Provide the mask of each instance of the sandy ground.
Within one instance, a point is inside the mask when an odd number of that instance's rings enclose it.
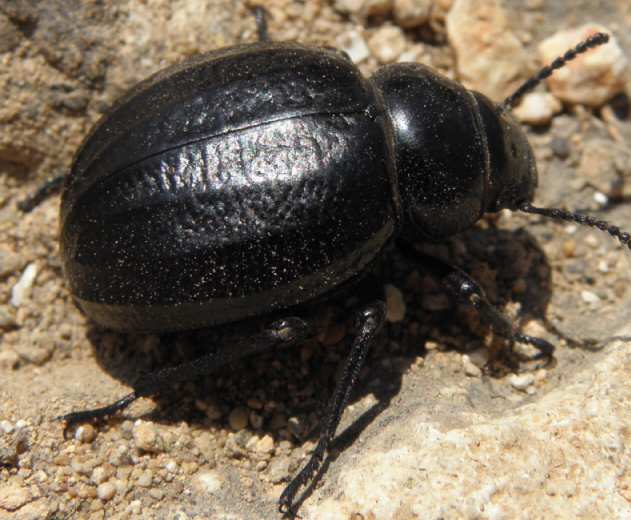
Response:
[[[0,165],[0,518],[276,518],[276,497],[315,445],[323,406],[334,385],[337,366],[350,345],[345,323],[332,321],[322,335],[298,348],[245,360],[218,375],[179,386],[170,395],[134,404],[122,417],[66,432],[54,416],[107,403],[126,393],[140,373],[197,356],[213,337],[207,333],[182,334],[167,344],[155,336],[115,334],[88,323],[74,306],[63,281],[57,243],[59,197],[53,197],[27,216],[17,212],[15,204],[52,172],[67,167],[80,140],[100,114],[123,90],[154,71],[193,53],[255,38],[254,25],[244,6],[232,1],[182,2],[170,7],[168,2],[84,2],[65,13],[56,1],[39,11],[28,3],[17,7],[0,4],[2,41],[9,42],[0,52],[3,97]],[[529,391],[521,391],[509,366],[487,377],[476,370],[491,352],[504,346],[468,310],[454,307],[433,279],[394,251],[388,252],[383,281],[390,285],[390,311],[404,313],[403,320],[389,323],[368,361],[341,428],[347,432],[336,448],[342,452],[363,432],[367,435],[399,420],[415,405],[442,412],[450,389],[472,384],[477,408],[490,418],[539,399],[606,355],[606,340],[629,323],[629,253],[601,232],[514,215],[502,215],[444,243],[425,246],[426,251],[449,258],[482,282],[491,300],[522,322],[527,332],[543,336],[557,346],[554,362],[543,371],[525,365],[518,369],[534,376]],[[529,131],[541,172],[537,203],[586,210],[623,227],[631,223],[631,207],[625,198],[607,203],[597,194],[616,180],[628,173],[630,127],[623,100],[600,111],[568,109],[547,126]],[[361,31],[367,40],[385,25],[397,26],[391,15],[365,17],[341,14],[329,3],[270,1],[272,38],[338,46],[351,31]],[[528,49],[558,29],[594,19],[616,31],[627,54],[631,53],[631,9],[611,0],[590,11],[591,2],[571,2],[572,8],[559,8],[560,2],[507,2],[508,12],[521,22]],[[433,26],[403,31],[406,51],[423,50],[423,57],[442,71],[453,74],[453,56],[439,18]],[[335,495],[335,459],[311,500]],[[15,299],[14,286],[26,275],[36,275],[18,303]],[[462,402],[453,398],[444,421],[457,423]],[[373,52],[359,66],[367,75],[379,66]],[[333,310],[323,307],[323,321]],[[361,458],[361,445],[352,447]]]

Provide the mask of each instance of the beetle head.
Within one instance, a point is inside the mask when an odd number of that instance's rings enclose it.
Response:
[[[518,122],[508,113],[481,94],[474,93],[479,106],[484,132],[487,142],[489,162],[487,188],[485,200],[485,211],[494,212],[504,209],[516,209],[523,203],[532,201],[537,186],[538,178],[536,163],[532,149],[524,131]]]

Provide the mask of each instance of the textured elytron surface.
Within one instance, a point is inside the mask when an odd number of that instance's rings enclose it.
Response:
[[[305,83],[292,89],[278,87],[258,96],[261,79],[257,76],[251,88],[238,81],[241,89],[260,99],[237,104],[242,113],[222,107],[219,112],[239,123],[237,130],[226,123],[214,135],[150,154],[106,175],[103,159],[96,160],[85,170],[75,166],[75,190],[63,200],[62,256],[72,292],[89,315],[107,327],[158,330],[185,328],[229,321],[308,301],[362,272],[394,231],[394,214],[388,169],[388,153],[381,119],[372,94],[348,62],[328,56],[329,66],[348,84],[346,105],[340,106],[339,92],[322,104],[332,86],[322,84],[322,95],[315,86],[323,69],[304,70],[292,81]],[[251,107],[260,106],[264,97],[277,111],[268,110],[268,121],[261,121]],[[112,161],[119,161],[119,136],[110,143]],[[221,84],[221,91],[237,92],[233,85]],[[98,131],[90,138],[107,140]],[[162,130],[170,126],[162,122],[155,124]],[[89,140],[84,149],[95,149]],[[142,151],[134,143],[134,154]],[[302,113],[294,113],[299,103]]]
[[[77,154],[64,195],[62,210],[62,220],[79,195],[97,180],[153,155],[200,140],[267,122],[306,114],[362,112],[371,100],[370,87],[354,65],[331,51],[306,47],[291,43],[257,43],[223,49],[195,57],[191,60],[162,71],[136,86],[115,105],[97,124]]]

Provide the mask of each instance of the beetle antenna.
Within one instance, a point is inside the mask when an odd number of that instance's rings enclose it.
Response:
[[[606,221],[597,219],[593,217],[556,208],[541,208],[533,206],[529,203],[525,203],[518,208],[524,212],[576,223],[599,229],[600,230],[606,232],[613,237],[619,240],[621,244],[631,249],[631,234],[622,230],[617,226],[613,225]]]
[[[563,55],[556,58],[553,62],[539,70],[536,74],[527,80],[512,94],[505,99],[500,106],[501,111],[509,110],[515,106],[525,94],[531,91],[540,83],[547,78],[551,76],[554,71],[561,68],[581,54],[586,52],[591,49],[609,42],[609,35],[601,32],[597,32],[581,42],[573,48],[569,50]]]

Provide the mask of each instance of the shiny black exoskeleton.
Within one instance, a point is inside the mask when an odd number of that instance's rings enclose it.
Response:
[[[61,211],[61,252],[65,276],[78,306],[95,322],[114,330],[162,333],[270,317],[266,327],[256,335],[215,347],[201,359],[141,377],[131,394],[104,408],[71,413],[61,418],[69,423],[100,418],[124,408],[139,397],[155,394],[166,385],[226,368],[230,361],[278,346],[298,343],[316,332],[303,309],[364,281],[388,244],[396,239],[440,279],[460,300],[472,305],[497,333],[513,341],[531,343],[546,357],[553,351],[548,342],[516,332],[509,321],[488,302],[479,286],[461,271],[435,259],[421,256],[409,244],[412,239],[442,239],[473,226],[484,213],[509,208],[572,220],[602,228],[602,222],[558,210],[537,209],[530,205],[538,178],[528,139],[507,111],[521,95],[577,54],[608,40],[603,34],[592,37],[543,70],[500,106],[421,65],[407,63],[385,66],[367,80],[342,52],[287,43],[262,42],[219,50],[164,70],[133,88],[94,128],[78,152],[63,188]],[[306,466],[287,486],[280,499],[281,511],[292,511],[297,490],[314,477],[330,444],[368,350],[385,320],[383,294],[373,286],[372,296],[361,300],[355,311],[355,337],[324,419],[319,442]],[[51,189],[51,183],[20,207],[27,211]],[[607,224],[606,230],[625,242],[619,229]],[[265,35],[261,11],[257,11],[261,40]]]
[[[102,119],[78,152],[63,192],[61,212],[61,254],[71,291],[88,317],[113,329],[160,332],[208,326],[289,308],[314,299],[365,272],[389,241],[404,230],[416,237],[443,238],[471,227],[485,212],[516,207],[532,198],[537,180],[533,155],[520,127],[483,95],[471,92],[422,65],[402,64],[384,67],[369,81],[340,53],[288,43],[260,43],[221,50],[166,70],[137,86]]]

